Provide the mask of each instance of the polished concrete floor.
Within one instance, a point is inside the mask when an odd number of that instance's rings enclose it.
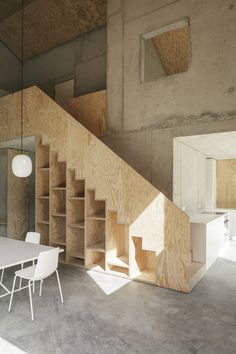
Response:
[[[107,289],[108,279],[89,275],[85,270],[64,266],[60,268],[61,281],[63,289],[65,304],[61,305],[57,287],[56,278],[53,276],[45,282],[42,297],[38,297],[38,286],[34,295],[35,323],[31,323],[29,308],[28,293],[24,291],[15,295],[12,312],[7,312],[9,297],[0,299],[0,354],[23,353],[64,354],[124,354],[188,354],[236,354],[236,263],[225,259],[219,258],[211,268],[206,276],[189,295],[136,282],[132,282],[125,284],[114,284],[114,291]],[[6,277],[6,283],[10,284],[12,280],[12,270],[8,270]],[[10,345],[15,344],[15,349]]]

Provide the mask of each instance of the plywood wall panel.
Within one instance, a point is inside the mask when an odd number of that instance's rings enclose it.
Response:
[[[69,103],[69,113],[81,123],[85,127],[97,137],[104,137],[106,134],[106,90],[102,90],[96,92],[85,95],[71,99]]]
[[[189,26],[186,25],[180,28],[175,29],[161,34],[153,38],[153,42],[157,50],[163,66],[167,74],[168,75],[172,75],[178,73],[184,72],[188,70],[189,52]]]
[[[218,208],[229,208],[236,209],[236,159],[230,159],[228,160],[218,160],[217,163],[217,203],[216,203]]]

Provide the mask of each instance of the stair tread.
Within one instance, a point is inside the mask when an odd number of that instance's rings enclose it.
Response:
[[[129,260],[127,255],[123,255],[118,257],[113,256],[115,257],[110,257],[108,261],[106,262],[109,264],[114,265],[125,268],[129,268]]]

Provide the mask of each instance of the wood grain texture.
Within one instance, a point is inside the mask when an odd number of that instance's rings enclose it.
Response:
[[[40,242],[45,245],[49,245],[49,230],[50,208],[50,185],[50,149],[48,145],[45,146],[41,144],[41,139],[38,138],[36,142],[35,151],[35,168],[36,170],[35,177],[35,227],[36,231],[40,233]]]
[[[68,41],[102,26],[106,25],[106,0],[35,0],[30,2],[25,8],[24,13],[24,60],[46,51]],[[21,60],[21,11],[17,11],[8,17],[1,23],[0,34],[0,40]],[[13,12],[12,7],[8,11],[9,14]]]
[[[99,91],[71,99],[69,102],[69,113],[81,123],[85,127],[97,137],[104,137],[106,134],[106,90]]]
[[[140,237],[142,244],[142,249],[137,252],[143,254],[145,266],[139,274],[131,273],[142,281],[154,282],[158,285],[182,291],[188,291],[190,287],[190,254],[189,217],[183,212],[85,128],[68,114],[36,87],[24,91],[25,100],[24,115],[25,124],[24,129],[25,136],[41,136],[43,144],[50,143],[51,154],[57,153],[57,160],[66,165],[67,170],[75,170],[74,179],[86,181],[86,191],[87,214],[106,207],[106,221],[97,221],[86,218],[86,241],[88,248],[96,242],[107,238],[105,223],[109,222],[127,225],[129,229],[129,263],[132,271],[132,266],[135,262],[135,247],[131,248],[131,237]],[[16,122],[19,117],[17,113],[19,105],[19,92],[11,95],[0,98],[0,123],[2,128],[0,132],[0,141],[20,137],[20,130]],[[65,229],[60,218],[51,217],[50,222],[52,240],[56,243],[57,237],[66,239]],[[96,251],[86,249],[86,266],[101,260],[101,270],[106,266],[106,250]],[[112,220],[108,221],[110,211],[116,213]],[[117,229],[123,233],[126,228],[122,226]],[[98,223],[104,223],[100,227]],[[118,239],[118,243],[124,241]]]
[[[117,221],[117,214],[114,212],[108,212],[107,214],[106,231],[106,247],[108,252],[109,250],[109,255],[113,257],[117,257],[125,255],[128,256],[129,252],[129,229],[128,225],[122,224],[118,224]]]
[[[158,52],[159,57],[166,72],[168,76],[171,75],[187,71],[188,70],[189,52],[189,27],[188,25],[160,34],[153,38],[153,42]]]
[[[19,178],[15,176],[12,171],[12,161],[14,157],[20,153],[20,150],[10,149],[8,151],[8,175],[7,198],[7,210],[8,216],[7,231],[8,237],[16,239],[24,240],[29,226],[29,178]]]
[[[230,159],[228,160],[218,160],[216,163],[217,168],[216,177],[217,189],[216,204],[218,208],[223,208],[236,209],[236,159]]]

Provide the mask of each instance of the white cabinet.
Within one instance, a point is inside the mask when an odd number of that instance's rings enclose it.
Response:
[[[206,263],[206,269],[208,269],[214,262],[218,256],[219,252],[223,247],[226,240],[225,233],[224,219],[224,215],[208,214],[203,214],[199,215],[194,215],[190,216],[190,242],[191,240],[190,249],[191,247],[193,261]]]

